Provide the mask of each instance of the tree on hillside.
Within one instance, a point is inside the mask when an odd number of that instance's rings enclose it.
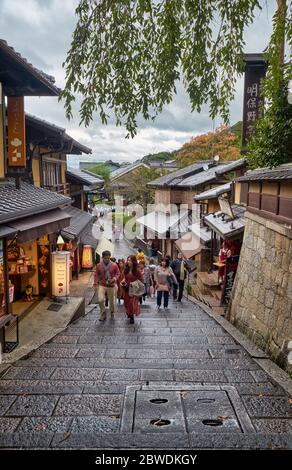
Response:
[[[108,184],[110,180],[110,171],[108,167],[106,165],[102,163],[99,163],[89,168],[89,170],[97,175],[101,176],[104,180],[105,184]]]
[[[198,160],[206,160],[211,159],[216,155],[220,155],[220,161],[231,161],[240,158],[240,134],[235,134],[229,127],[221,126],[214,131],[194,137],[188,142],[184,144],[180,150],[176,154],[176,158],[180,166],[186,166],[193,163]]]
[[[129,188],[127,197],[129,201],[133,201],[138,204],[142,205],[146,210],[147,204],[151,204],[154,202],[154,198],[155,190],[147,187],[147,183],[161,176],[161,172],[159,171],[143,167],[138,170],[133,176],[133,174],[124,179],[125,182],[129,184]]]

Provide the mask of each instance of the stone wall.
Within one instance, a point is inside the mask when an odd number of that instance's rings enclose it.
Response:
[[[289,372],[292,372],[292,363],[288,364],[289,346],[291,350],[292,332],[292,229],[266,219],[247,212],[245,231],[239,266],[233,290],[228,316],[229,320],[250,338],[260,347],[268,353],[275,362]]]

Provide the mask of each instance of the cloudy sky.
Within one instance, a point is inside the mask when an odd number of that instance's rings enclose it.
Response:
[[[200,114],[190,112],[190,105],[182,87],[178,87],[178,92],[173,101],[154,122],[139,121],[140,126],[137,136],[133,139],[125,139],[126,129],[102,125],[97,119],[87,128],[78,126],[78,116],[76,111],[74,121],[68,122],[65,117],[63,106],[55,97],[26,98],[26,111],[61,126],[66,128],[69,134],[92,149],[92,159],[102,161],[109,159],[120,161],[133,161],[149,153],[174,150],[178,148],[193,136],[209,131],[220,124],[220,119],[213,121],[208,117],[208,110],[204,109]],[[75,10],[79,0],[0,0],[0,24],[1,38],[5,40],[35,66],[54,76],[59,87],[63,88],[65,75],[62,65],[70,44],[76,21]],[[262,0],[263,10],[257,14],[254,24],[245,32],[246,52],[260,52],[266,47],[271,31],[271,20],[276,7],[276,0]],[[242,108],[242,96],[243,82],[241,78],[238,82],[235,100],[231,105],[231,123],[241,120]],[[78,157],[70,157],[71,166],[78,166]]]

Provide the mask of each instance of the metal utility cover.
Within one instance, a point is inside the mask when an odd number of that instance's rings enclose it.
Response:
[[[50,305],[47,309],[47,310],[51,311],[55,311],[55,312],[59,311],[62,307],[62,306],[63,305],[54,303]]]
[[[235,388],[231,386],[208,386],[198,385],[194,386],[153,384],[127,387],[122,418],[121,431],[137,433],[169,432],[200,433],[241,433],[254,432],[254,428],[242,402]]]

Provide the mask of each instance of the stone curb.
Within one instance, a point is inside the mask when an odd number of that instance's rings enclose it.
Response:
[[[228,321],[224,318],[213,312],[211,308],[189,295],[187,299],[198,306],[219,324],[232,336],[234,340],[240,344],[255,361],[271,378],[275,382],[279,385],[292,397],[292,381],[287,373],[271,360],[267,354],[259,348],[249,339]]]

